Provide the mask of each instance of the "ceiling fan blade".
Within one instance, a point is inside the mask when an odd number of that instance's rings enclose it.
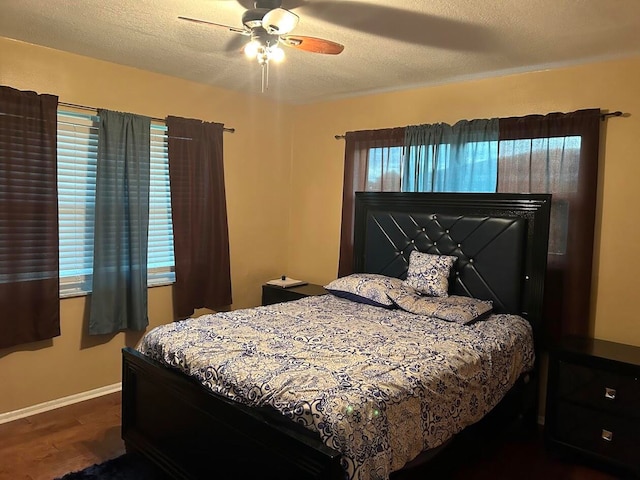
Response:
[[[245,35],[250,35],[250,32],[245,29],[222,24],[220,24],[204,20],[187,17],[182,16],[178,16],[179,19],[201,24],[209,25],[224,28],[232,32],[239,33]]]
[[[229,54],[235,57],[238,54],[244,52],[244,48],[247,43],[247,39],[240,36],[235,36],[230,36],[224,46],[225,53]]]
[[[280,8],[276,8],[267,12],[262,19],[262,27],[270,34],[279,35],[288,34],[295,28],[299,21],[299,17],[288,10]]]
[[[328,0],[320,2],[307,2],[301,10],[302,14],[353,30],[410,43],[451,50],[474,51],[490,51],[502,41],[491,28],[462,20],[450,19],[426,13],[417,12],[394,6],[381,5],[355,0]]]
[[[265,3],[259,0],[258,3],[260,3],[262,8],[276,8],[280,7],[290,9],[296,8],[305,5],[307,2],[304,0],[283,0],[280,2],[270,0]],[[237,0],[236,2],[246,9],[251,9],[255,8],[255,0]],[[274,4],[277,6],[270,6]]]
[[[330,54],[335,55],[339,54],[344,50],[344,46],[335,42],[319,38],[295,35],[284,35],[279,38],[283,44],[287,46],[314,53]]]

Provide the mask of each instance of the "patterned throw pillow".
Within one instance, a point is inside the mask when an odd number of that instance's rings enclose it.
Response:
[[[448,296],[448,282],[451,269],[458,257],[452,256],[427,254],[415,250],[410,253],[407,277],[404,284],[416,290],[423,295],[442,297]]]
[[[466,325],[476,321],[481,320],[489,316],[492,312],[492,302],[468,297],[451,295],[447,297],[431,297],[421,295],[413,289],[404,286],[400,288],[391,290],[388,293],[389,298],[401,309],[414,314],[421,315],[432,316],[444,320]]]
[[[372,274],[358,273],[339,278],[324,286],[324,288],[334,295],[339,297],[344,298],[361,303],[388,308],[395,308],[395,305],[387,295],[387,293],[390,289],[399,288],[403,285],[403,281],[397,278],[389,277],[377,274]]]

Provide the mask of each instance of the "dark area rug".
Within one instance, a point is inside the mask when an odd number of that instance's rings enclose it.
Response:
[[[103,463],[88,467],[81,471],[69,473],[54,480],[167,480],[170,478],[142,457],[130,454],[126,454]]]

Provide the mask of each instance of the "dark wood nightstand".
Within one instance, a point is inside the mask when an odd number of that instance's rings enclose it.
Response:
[[[295,287],[286,288],[265,284],[262,287],[262,306],[267,305],[295,300],[303,298],[308,296],[323,295],[328,293],[323,286],[314,284],[307,284]]]
[[[559,453],[577,454],[598,465],[622,474],[640,477],[640,348],[601,340],[573,337],[565,339],[550,351],[545,424],[545,438],[550,449]]]

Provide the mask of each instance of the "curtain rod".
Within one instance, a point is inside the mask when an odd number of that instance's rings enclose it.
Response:
[[[76,104],[64,102],[58,102],[58,104],[67,107],[96,112],[97,112],[98,108]],[[235,133],[235,128],[231,128],[223,127],[223,131],[231,133]],[[165,123],[165,119],[158,118],[154,117],[150,117],[150,119],[156,121]]]
[[[617,111],[613,112],[603,113],[601,115],[601,120],[603,121],[607,119],[609,117],[621,117],[625,116],[622,111]]]
[[[607,119],[609,117],[623,117],[626,115],[622,113],[624,112],[618,111],[614,111],[616,112],[602,113],[600,116],[601,120],[603,121]],[[333,137],[337,140],[344,139],[346,135],[342,134],[343,135],[336,135]]]

